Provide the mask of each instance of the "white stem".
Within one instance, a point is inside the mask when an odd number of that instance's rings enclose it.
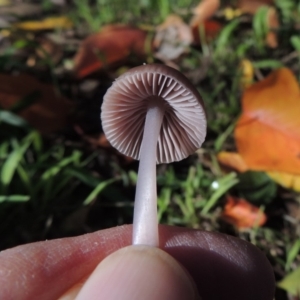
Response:
[[[135,199],[133,225],[133,245],[147,245],[157,247],[159,244],[158,230],[157,207],[156,161],[156,152],[158,139],[164,114],[164,107],[160,105],[155,101],[148,106],[143,137],[141,146],[141,150]]]

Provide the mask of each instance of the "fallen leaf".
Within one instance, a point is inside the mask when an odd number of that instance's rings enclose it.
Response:
[[[16,106],[26,96],[35,94],[35,101],[27,107],[21,110],[20,115],[30,124],[41,132],[44,133],[49,133],[60,129],[66,125],[68,116],[70,113],[73,107],[72,103],[64,97],[57,95],[53,86],[51,85],[42,83],[30,75],[22,74],[15,76],[0,74],[0,106],[4,109],[9,110]]]
[[[80,78],[84,77],[104,67],[110,67],[115,64],[120,64],[128,59],[130,55],[134,55],[141,63],[152,50],[152,40],[148,40],[148,32],[141,29],[123,25],[111,25],[105,27],[98,33],[92,35],[85,39],[82,44],[74,59],[74,71],[76,76]]]
[[[202,0],[199,4],[193,11],[193,16],[190,22],[190,26],[192,31],[194,43],[196,45],[201,45],[201,40],[200,36],[202,35],[206,42],[211,40],[216,37],[221,30],[223,26],[218,22],[214,20],[209,20],[214,14],[218,9],[220,5],[220,0]]]
[[[259,8],[264,5],[272,5],[274,1],[272,0],[239,0],[237,3],[237,8],[238,8],[244,13],[252,14],[252,15],[256,13]]]
[[[201,40],[201,35],[202,35],[201,31],[203,31],[203,37],[205,42],[208,42],[212,40],[219,34],[223,27],[223,26],[220,22],[213,20],[207,20],[202,23],[196,24],[193,27],[192,25],[193,43],[195,45],[200,45],[202,41]]]
[[[275,8],[274,7],[270,7],[268,10],[267,19],[267,25],[269,30],[266,37],[266,44],[271,48],[277,48],[278,46],[278,41],[276,29],[277,31],[279,27],[280,26],[278,14]]]
[[[295,174],[300,174],[300,94],[298,82],[292,72],[286,68],[282,68],[273,72],[263,80],[251,86],[245,90],[242,101],[242,105],[243,113],[237,123],[234,134],[238,151],[248,167],[252,170],[273,171]]]
[[[268,176],[270,177],[276,182],[280,185],[288,189],[291,189],[297,192],[300,192],[300,175],[290,174],[291,173],[278,172],[272,171],[274,172],[267,172]]]
[[[284,68],[273,72],[266,78],[245,90],[242,101],[243,111],[242,115],[238,121],[234,132],[238,153],[232,152],[220,152],[218,155],[219,162],[229,168],[242,172],[249,170],[264,171],[276,182],[282,186],[300,192],[300,91],[298,83],[292,72],[288,69]]]
[[[155,48],[155,56],[162,60],[172,60],[177,58],[181,55],[187,51],[187,47],[192,44],[193,38],[192,33],[190,28],[179,16],[175,15],[169,15],[166,19],[162,24],[157,27],[154,39],[153,44]]]
[[[257,207],[253,205],[244,199],[236,198],[231,196],[227,196],[226,203],[222,215],[222,219],[240,229],[251,228],[264,225],[267,219],[266,215]]]
[[[62,17],[52,17],[46,18],[42,20],[36,21],[29,21],[17,23],[13,24],[13,27],[19,29],[29,31],[39,31],[57,29],[57,28],[66,29],[73,27],[73,23],[72,22],[69,18],[65,16],[60,16]]]
[[[239,172],[245,172],[249,170],[249,168],[239,153],[233,152],[227,152],[223,151],[219,153],[218,152],[217,158],[220,163],[231,169],[235,170]]]
[[[193,13],[194,15],[190,23],[191,27],[199,26],[199,24],[200,24],[207,20],[214,15],[214,14],[218,9],[220,5],[220,0],[202,0],[198,5],[198,6],[193,9]]]
[[[201,45],[201,40],[200,36],[203,34],[203,38],[205,39],[206,43],[216,37],[221,30],[223,26],[218,22],[213,20],[209,20],[214,14],[218,9],[220,5],[220,0],[202,0],[198,5],[193,11],[193,16],[190,22],[190,26],[192,31],[194,43],[196,45]]]
[[[231,170],[234,170],[242,173],[250,170],[246,163],[240,154],[235,152],[227,152],[223,151],[217,154],[217,158],[220,163]],[[298,175],[282,172],[270,171],[265,173],[273,180],[284,188],[291,189],[297,192],[300,192],[300,175]]]

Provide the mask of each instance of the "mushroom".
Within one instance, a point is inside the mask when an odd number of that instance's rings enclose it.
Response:
[[[123,154],[140,160],[138,172],[135,200],[133,226],[133,245],[140,245],[159,246],[157,210],[156,164],[172,162],[182,160],[200,148],[205,138],[206,132],[206,117],[201,96],[196,89],[183,74],[172,68],[158,64],[151,64],[133,68],[118,78],[108,90],[104,97],[101,116],[104,133],[111,144]]]

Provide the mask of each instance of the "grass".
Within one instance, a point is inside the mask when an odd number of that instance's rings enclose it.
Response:
[[[233,130],[241,110],[240,101],[242,95],[240,62],[244,59],[251,60],[257,80],[280,66],[289,66],[300,80],[300,39],[295,24],[299,26],[300,2],[292,0],[279,0],[275,3],[280,17],[280,27],[278,31],[281,46],[271,50],[265,45],[266,27],[266,9],[262,6],[251,20],[242,16],[231,20],[220,17],[224,26],[218,37],[208,43],[204,35],[200,36],[201,48],[193,48],[176,62],[180,68],[194,83],[204,99],[208,117],[208,136],[203,148],[183,162],[158,166],[158,210],[160,222],[166,224],[218,231],[234,235],[251,242],[260,248],[269,257],[278,281],[300,266],[300,219],[288,213],[287,204],[300,205],[300,195],[280,188],[263,173],[253,172],[242,174],[223,172],[216,158],[218,151],[234,149]],[[2,109],[0,115],[0,217],[2,221],[0,225],[1,249],[19,244],[46,239],[79,234],[131,222],[137,167],[138,163],[129,161],[110,148],[95,147],[89,143],[72,128],[65,128],[59,133],[43,136],[28,125],[16,112]],[[99,115],[102,96],[109,85],[110,78],[104,77],[93,92],[86,93],[81,88],[81,84],[88,83],[89,79],[84,79],[78,83],[65,71],[62,76],[58,71],[65,66],[76,49],[71,47],[64,51],[62,61],[55,65],[48,56],[38,68],[29,67],[24,52],[32,56],[35,48],[29,35],[25,37],[17,32],[10,32],[14,37],[11,43],[0,52],[0,71],[8,73],[25,71],[55,85],[57,89],[79,105],[75,114],[76,122],[90,134],[99,132]],[[191,13],[189,9],[198,2],[182,0],[171,5],[169,1],[142,0],[133,2],[99,0],[91,2],[76,0],[70,14],[75,24],[75,36],[80,37],[96,31],[104,24],[120,22],[138,25],[158,25],[171,13],[178,13],[187,21]],[[221,220],[220,216],[227,191],[242,196],[266,211],[269,219],[266,226],[239,231]],[[55,7],[48,1],[43,1],[43,15],[58,13]],[[275,299],[287,299],[286,293],[279,288]]]
[[[94,1],[94,5],[91,5],[92,1],[86,0],[74,0],[74,10],[71,17],[76,24],[82,24],[84,22],[89,31],[99,31],[100,26],[111,23],[132,23],[136,24],[138,22],[151,24],[152,25],[161,23],[168,15],[181,11],[186,11],[197,4],[197,1],[193,0],[178,0],[171,5],[169,0],[144,0],[123,2],[119,0],[98,0]]]

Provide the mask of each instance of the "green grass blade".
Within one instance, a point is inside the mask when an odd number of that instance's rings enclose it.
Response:
[[[3,122],[7,123],[8,124],[13,126],[27,128],[29,127],[27,122],[22,118],[15,114],[9,111],[3,110],[1,111],[0,112],[0,123]]]
[[[223,178],[218,181],[218,187],[214,193],[212,194],[210,198],[207,202],[203,208],[201,212],[203,214],[207,214],[210,210],[217,202],[220,197],[224,194],[232,187],[238,183],[238,181],[237,177],[235,173],[230,173]]]
[[[119,179],[110,179],[105,181],[104,181],[98,184],[94,189],[83,202],[84,205],[88,205],[89,204],[96,198],[99,193],[109,185],[118,180]]]
[[[17,148],[11,152],[7,159],[4,163],[1,172],[1,180],[3,184],[3,185],[7,186],[11,181],[16,170],[26,151],[30,145],[30,141],[26,141],[21,147]]]
[[[7,195],[9,196],[4,195],[0,195],[0,203],[5,202],[5,201],[8,202],[25,202],[29,200],[30,198],[30,196],[24,195]]]

